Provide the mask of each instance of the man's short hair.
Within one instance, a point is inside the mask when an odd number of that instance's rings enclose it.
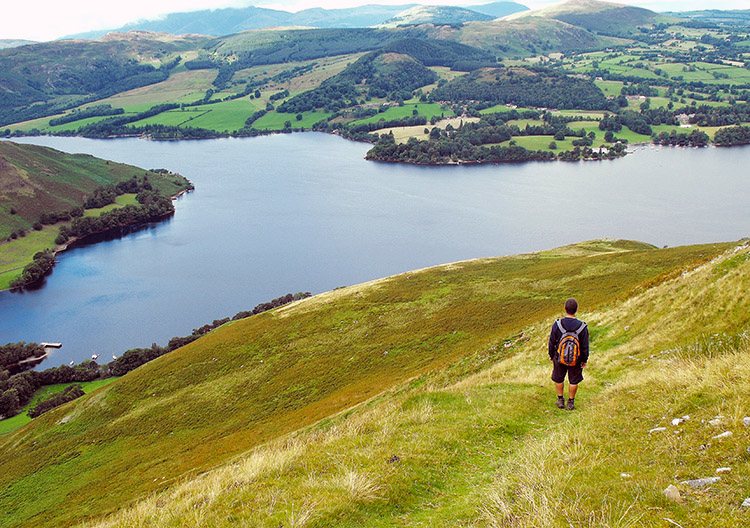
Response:
[[[570,298],[566,300],[565,305],[565,310],[567,314],[571,315],[575,315],[577,311],[578,307],[578,303],[576,299],[574,298]]]

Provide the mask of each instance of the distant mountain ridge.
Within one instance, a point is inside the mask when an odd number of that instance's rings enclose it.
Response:
[[[405,25],[430,24],[451,24],[475,21],[489,21],[494,19],[495,17],[467,9],[463,8],[448,6],[417,6],[401,12],[381,25],[384,27],[396,27]]]
[[[111,31],[124,32],[135,30],[162,32],[178,35],[183,34],[196,34],[214,36],[223,36],[253,29],[296,26],[323,28],[352,28],[376,26],[407,10],[418,7],[426,7],[415,4],[387,5],[370,4],[362,6],[339,9],[309,8],[295,13],[285,11],[251,6],[244,8],[228,8],[187,12],[171,13],[160,19],[135,21],[118,28],[80,33],[64,37],[68,39],[96,39]],[[475,5],[458,9],[474,11],[477,15],[471,20],[489,20],[529,9],[524,5],[509,1],[501,1],[480,5]]]
[[[570,0],[566,2],[541,9],[513,14],[505,19],[517,19],[529,17],[540,17],[553,19],[594,32],[610,35],[622,35],[633,32],[637,26],[653,23],[660,15],[653,11],[643,8],[620,4],[595,0]]]
[[[33,41],[14,39],[0,39],[0,49],[4,49],[16,47],[38,43]]]
[[[665,12],[664,15],[676,16],[699,22],[722,25],[745,26],[750,26],[750,9],[740,10],[728,10],[709,9],[703,10],[677,12]]]

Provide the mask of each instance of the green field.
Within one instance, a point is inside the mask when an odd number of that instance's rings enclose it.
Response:
[[[332,114],[324,112],[312,111],[302,113],[302,120],[296,120],[296,114],[282,113],[273,111],[266,114],[252,123],[251,127],[259,130],[278,131],[284,129],[287,121],[290,122],[293,129],[310,129],[312,125],[321,120],[329,118]]]
[[[233,132],[244,127],[245,121],[252,113],[259,109],[259,104],[248,98],[242,98],[233,100],[190,107],[179,110],[171,110],[146,119],[134,122],[129,125],[135,127],[157,124],[172,126],[182,126],[209,129],[218,132]]]
[[[512,140],[518,145],[530,150],[537,150],[559,152],[566,151],[574,149],[573,140],[580,138],[569,136],[564,140],[555,140],[553,136],[546,136],[521,136],[513,137],[513,139],[499,144],[507,147]],[[595,139],[591,148],[596,148],[609,144],[601,139]],[[550,144],[554,142],[557,147],[554,149],[550,149]]]
[[[383,120],[387,121],[420,115],[426,117],[428,121],[434,116],[440,117],[443,116],[449,117],[455,114],[449,109],[441,107],[441,105],[433,103],[412,103],[401,106],[393,106],[384,111],[368,118],[357,120],[352,123],[353,125],[370,123],[374,123]],[[416,109],[417,114],[413,113]]]
[[[36,391],[30,402],[24,407],[18,415],[4,420],[0,420],[0,435],[6,434],[15,431],[33,420],[26,414],[29,409],[33,407],[40,398],[61,392],[66,388],[74,384],[80,385],[86,394],[90,393],[101,387],[106,385],[114,381],[119,378],[113,377],[110,378],[88,382],[67,383],[44,386]]]
[[[0,291],[10,288],[12,281],[20,275],[24,267],[31,262],[35,254],[45,249],[55,247],[55,239],[59,233],[59,226],[44,226],[41,231],[31,230],[26,235],[15,240],[0,243]]]
[[[621,94],[621,90],[624,85],[624,83],[620,81],[612,81],[596,80],[594,82],[597,87],[599,87],[606,96],[617,96]]]
[[[502,104],[498,104],[488,108],[480,110],[480,114],[485,115],[496,113],[500,113],[509,112],[513,110],[513,108],[511,108],[506,105]]]
[[[536,126],[543,125],[545,121],[538,119],[515,119],[507,121],[507,125],[514,125],[518,127],[518,128],[522,130],[528,126]]]

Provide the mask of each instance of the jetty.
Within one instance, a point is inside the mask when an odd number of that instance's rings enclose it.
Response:
[[[58,349],[62,347],[62,343],[55,343],[43,342],[38,344],[44,348],[44,354],[40,356],[27,358],[16,363],[16,366],[20,366],[31,363],[37,363],[47,358],[54,349]]]

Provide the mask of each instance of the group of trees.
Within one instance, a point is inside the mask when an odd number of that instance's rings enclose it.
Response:
[[[646,118],[643,114],[630,110],[626,110],[619,114],[605,115],[599,122],[598,128],[603,131],[620,132],[624,126],[637,133],[651,136],[652,132],[651,127]]]
[[[70,226],[62,226],[55,243],[62,244],[72,237],[80,238],[93,234],[151,221],[161,218],[174,212],[174,206],[170,198],[152,190],[143,190],[136,195],[136,199],[140,205],[129,205],[109,211],[98,216],[74,218]]]
[[[714,139],[715,144],[719,146],[728,146],[735,145],[750,144],[750,126],[734,126],[717,130]]]
[[[415,38],[411,37],[398,40],[385,46],[382,51],[408,55],[427,67],[438,66],[443,66],[462,71],[470,71],[470,70],[455,67],[459,64],[471,63],[485,65],[497,63],[495,56],[488,52],[475,47],[448,40],[426,39]]]
[[[51,126],[55,126],[65,124],[92,117],[119,115],[124,113],[124,108],[114,108],[109,104],[102,104],[100,105],[96,105],[80,110],[75,110],[72,112],[58,118],[50,119],[49,124]]]
[[[501,104],[511,103],[521,106],[543,107],[565,109],[609,109],[613,106],[606,98],[602,92],[590,79],[574,77],[550,69],[538,68],[498,68],[490,70],[479,70],[457,78],[435,89],[431,94],[431,100],[456,102],[475,101],[485,101]]]
[[[117,196],[124,194],[136,194],[145,190],[154,190],[148,179],[148,176],[144,176],[143,179],[133,176],[128,180],[119,182],[115,185],[110,185],[102,186],[94,190],[85,200],[83,206],[86,209],[91,209],[104,207],[115,202]],[[83,215],[74,215],[78,217]]]
[[[513,145],[505,146],[492,146],[488,147],[473,145],[464,138],[454,140],[441,135],[438,139],[420,141],[412,137],[407,143],[397,144],[392,134],[383,134],[366,156],[369,160],[423,164],[474,163],[502,163],[541,160],[550,160],[555,158],[555,154],[545,151],[530,151],[522,147]]]
[[[48,411],[56,407],[80,397],[84,395],[84,391],[80,385],[75,384],[67,387],[61,392],[39,400],[36,403],[27,413],[30,418],[35,418]]]
[[[743,123],[750,122],[750,103],[739,103],[734,105],[725,107],[713,107],[706,105],[702,105],[698,106],[692,110],[691,123],[701,126],[718,126],[737,125]]]
[[[11,282],[10,287],[14,290],[37,283],[47,275],[54,266],[54,254],[51,249],[46,249],[35,254],[31,263],[24,267],[22,273]]]
[[[703,147],[708,145],[709,141],[709,136],[704,132],[696,129],[691,131],[690,133],[679,133],[674,130],[667,132],[663,132],[653,136],[652,140],[655,144],[675,146],[688,146]]]
[[[0,371],[16,365],[21,361],[25,359],[42,357],[45,352],[41,345],[34,343],[19,342],[17,343],[10,343],[0,347]]]
[[[324,83],[318,87],[303,93],[295,96],[278,106],[277,111],[281,113],[299,113],[324,108],[333,111],[337,111],[355,104],[360,94],[356,87],[350,83]]]

